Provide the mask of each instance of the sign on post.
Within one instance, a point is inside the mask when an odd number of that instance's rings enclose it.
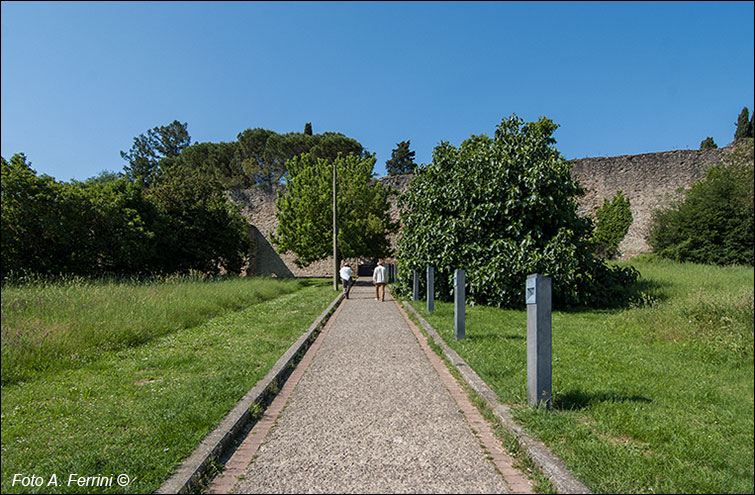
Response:
[[[456,269],[454,275],[454,297],[455,319],[455,336],[456,340],[461,340],[465,339],[465,271],[462,269]]]
[[[537,274],[532,274],[527,276],[526,285],[527,321],[527,388],[528,404],[533,407],[544,406],[550,409],[552,398],[552,361],[551,330],[552,284],[550,278]]]

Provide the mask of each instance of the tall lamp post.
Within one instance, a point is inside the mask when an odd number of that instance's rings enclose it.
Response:
[[[339,266],[337,243],[337,184],[336,164],[333,160],[333,203],[332,207],[333,213],[332,215],[333,219],[332,231],[333,229],[333,265],[334,269],[333,276],[333,283],[334,291],[338,291]]]

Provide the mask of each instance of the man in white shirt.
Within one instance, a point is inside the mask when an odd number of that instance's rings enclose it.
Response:
[[[386,282],[386,270],[384,266],[382,261],[379,261],[373,273],[373,281],[375,285],[376,289],[376,300],[384,301],[385,290]],[[380,293],[382,289],[382,296]]]
[[[352,275],[353,271],[348,263],[345,262],[339,272],[343,287],[343,291],[345,295],[346,299],[349,299],[349,294],[351,286],[353,283]]]

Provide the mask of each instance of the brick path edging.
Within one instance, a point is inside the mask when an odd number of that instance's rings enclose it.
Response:
[[[234,407],[219,424],[175,471],[167,481],[153,493],[160,494],[168,494],[187,493],[192,486],[196,485],[208,469],[212,459],[218,459],[229,453],[238,434],[251,422],[250,408],[253,404],[258,403],[276,386],[281,386],[283,381],[291,371],[291,366],[309,347],[313,343],[315,335],[329,318],[344,296],[340,291],[339,294],[315,321],[283,355],[270,370]]]
[[[437,332],[407,301],[403,301],[403,305],[413,314],[414,314],[436,344],[441,346],[445,355],[461,375],[466,383],[481,396],[488,406],[492,409],[502,425],[509,429],[516,438],[522,447],[550,480],[559,493],[570,494],[588,494],[593,493],[573,475],[563,462],[550,451],[545,444],[529,435],[522,427],[515,422],[509,408],[498,402],[496,394],[456,352],[447,345]]]

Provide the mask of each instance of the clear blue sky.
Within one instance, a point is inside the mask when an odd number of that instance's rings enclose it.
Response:
[[[281,2],[2,2],[2,123],[2,156],[8,159],[16,152],[25,153],[36,171],[66,181],[91,177],[104,170],[121,171],[125,163],[118,152],[130,149],[135,136],[175,120],[186,122],[193,142],[233,141],[243,129],[261,127],[281,133],[301,130],[311,121],[314,132],[337,131],[354,138],[377,156],[376,175],[384,176],[384,164],[399,141],[410,140],[418,163],[431,162],[433,148],[442,140],[457,145],[472,134],[492,134],[501,119],[514,113],[530,122],[544,115],[560,125],[555,135],[558,148],[567,159],[697,148],[708,135],[721,147],[732,142],[737,117],[744,106],[754,111],[753,2],[480,2]]]

